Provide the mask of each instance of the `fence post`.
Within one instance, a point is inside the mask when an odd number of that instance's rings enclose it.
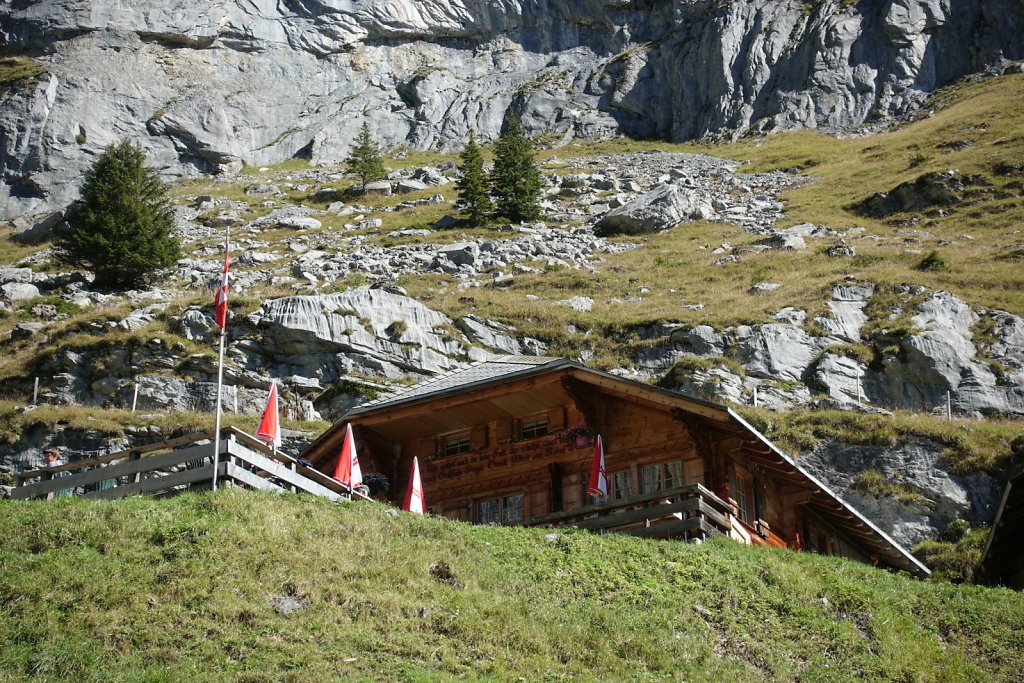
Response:
[[[758,407],[758,388],[756,385],[753,389],[753,407]]]
[[[946,394],[946,405],[947,421],[952,421],[951,398],[951,392],[947,391]]]
[[[34,385],[32,405],[34,406],[37,405],[38,397],[39,381],[39,377],[34,377]]]
[[[233,393],[234,413],[237,414],[239,413],[238,402],[238,385],[233,385]]]
[[[139,383],[137,379],[134,384],[133,396],[131,406],[131,412],[133,413],[136,411],[137,401],[139,390]]]

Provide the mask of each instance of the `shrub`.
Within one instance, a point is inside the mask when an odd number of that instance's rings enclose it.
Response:
[[[944,271],[949,270],[949,266],[943,257],[939,254],[937,250],[931,250],[914,268],[919,271]]]

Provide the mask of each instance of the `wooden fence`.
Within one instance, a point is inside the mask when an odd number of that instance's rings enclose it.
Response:
[[[121,498],[137,494],[168,495],[187,490],[210,489],[213,479],[214,430],[210,430],[63,465],[16,473],[17,486],[9,494],[12,499],[50,498],[66,495],[105,499]],[[283,453],[275,452],[252,436],[234,427],[221,429],[221,442],[217,475],[218,485],[235,485],[258,490],[304,492],[334,500],[359,498],[368,499],[364,495]]]

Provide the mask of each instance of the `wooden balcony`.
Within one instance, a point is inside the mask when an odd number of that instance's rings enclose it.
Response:
[[[692,484],[676,488],[643,494],[624,499],[518,520],[514,525],[537,527],[575,526],[602,533],[611,532],[651,538],[679,538],[687,541],[706,538],[715,533],[729,534],[733,524],[731,506],[702,485]]]
[[[179,438],[50,468],[46,468],[16,473],[17,485],[9,494],[12,499],[48,498],[70,495],[92,498],[112,499],[141,494],[170,495],[186,490],[210,489],[213,476],[214,430],[209,430]],[[229,427],[221,430],[221,443],[217,473],[219,485],[236,486],[261,490],[303,492],[332,499],[366,498],[362,494],[280,452],[274,453],[268,446],[237,428]]]

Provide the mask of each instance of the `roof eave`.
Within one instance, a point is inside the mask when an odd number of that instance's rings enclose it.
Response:
[[[826,495],[841,505],[857,518],[857,520],[875,534],[899,554],[914,572],[922,576],[928,576],[932,573],[926,566],[851,505],[779,448],[735,411],[731,408],[727,408],[730,415],[748,430],[785,462],[799,472],[818,487]]]

